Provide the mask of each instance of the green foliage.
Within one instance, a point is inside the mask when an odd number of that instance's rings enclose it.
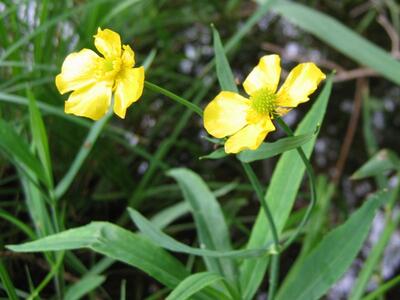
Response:
[[[0,215],[2,222],[1,244],[7,245],[0,262],[0,295],[9,299],[200,299],[253,299],[266,296],[270,299],[318,299],[324,296],[351,265],[366,240],[374,216],[381,205],[384,229],[366,257],[352,289],[346,296],[352,300],[388,299],[398,291],[399,275],[384,280],[380,267],[387,248],[400,223],[396,205],[400,193],[397,112],[400,79],[397,42],[400,31],[400,5],[391,0],[365,6],[357,1],[311,1],[257,0],[258,4],[237,0],[166,1],[162,0],[26,1],[3,1],[0,5]],[[278,128],[256,151],[245,150],[235,156],[226,154],[223,147],[225,140],[204,136],[202,109],[221,90],[243,93],[241,83],[260,57],[276,51],[282,58],[282,78],[297,62],[314,61],[328,75],[318,95],[289,115],[290,127],[297,128],[294,136],[283,137]],[[54,81],[66,56],[83,48],[95,50],[93,36],[99,27],[112,29],[120,33],[122,41],[135,49],[135,64],[146,68],[146,84],[143,97],[129,108],[125,121],[110,114],[97,122],[65,114],[63,103],[69,96],[58,94]],[[302,148],[318,176],[308,189],[302,186],[307,165],[298,152]],[[256,195],[269,210],[278,233],[279,245],[274,245],[271,225],[259,204],[252,198]],[[348,112],[343,110],[354,94],[362,96],[360,112],[354,102],[348,127]],[[354,136],[348,156],[339,148],[353,130]],[[374,195],[367,197],[353,192],[354,202],[346,196],[360,185]],[[342,158],[346,163],[341,177],[330,179]],[[311,196],[313,188],[317,189],[316,206]],[[372,280],[377,285],[374,291],[367,289]],[[141,232],[133,232],[130,218]],[[276,283],[278,292],[276,297],[270,293]],[[41,253],[19,255],[8,251]],[[362,115],[361,124],[356,124],[359,111]],[[244,176],[253,171],[250,183]],[[251,163],[244,172],[239,166]]]
[[[367,236],[377,208],[387,200],[388,193],[383,192],[371,197],[368,201],[343,224],[326,235],[322,241],[305,257],[303,261],[290,271],[277,296],[277,300],[288,299],[305,299],[309,300],[318,299],[338,280],[349,267],[355,258]]]

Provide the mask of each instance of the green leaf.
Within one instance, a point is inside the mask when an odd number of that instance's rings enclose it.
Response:
[[[374,176],[379,175],[387,171],[396,170],[400,170],[400,160],[396,153],[392,151],[387,149],[381,150],[372,157],[351,176],[352,179],[361,179]]]
[[[373,220],[377,208],[387,200],[389,193],[385,192],[379,192],[369,198],[362,207],[355,212],[351,216],[346,222],[330,232],[305,258],[302,263],[290,271],[276,298],[278,300],[294,299],[299,300],[309,300],[320,299],[325,293],[344,273],[348,269],[360,250],[366,238]]]
[[[14,286],[7,270],[4,264],[2,259],[0,259],[0,279],[3,286],[2,287],[6,292],[10,300],[18,300],[19,298],[17,297],[16,290]]]
[[[224,278],[217,274],[209,272],[202,272],[187,277],[169,294],[166,300],[184,300],[188,299],[198,292],[204,288],[224,279]]]
[[[131,208],[128,208],[129,215],[135,224],[144,235],[150,239],[153,243],[171,251],[190,254],[200,256],[218,257],[233,258],[246,258],[257,257],[266,255],[269,249],[251,249],[231,251],[220,251],[205,249],[191,247],[180,242],[167,235],[160,230],[142,215],[137,211]],[[272,241],[270,244],[272,245]]]
[[[305,171],[305,167],[296,150],[294,149],[283,154],[279,160],[272,177],[265,198],[268,203],[279,234],[283,230],[292,208]],[[268,262],[268,257],[255,260],[245,260],[241,266],[241,287],[244,299],[252,299],[264,277]],[[322,91],[315,102],[311,109],[299,125],[295,133],[297,135],[305,134],[313,130],[322,123],[325,113],[332,87],[332,76],[329,76]],[[247,248],[263,248],[272,238],[265,215],[260,211],[253,227]],[[316,135],[310,141],[301,147],[309,158],[315,143]]]
[[[217,149],[211,153],[207,155],[203,156],[202,155],[199,159],[201,160],[206,159],[220,159],[225,157],[229,155],[225,152],[224,148],[219,148]]]
[[[216,65],[217,75],[220,86],[222,90],[227,91],[238,92],[238,89],[235,83],[234,77],[225,54],[225,51],[223,46],[218,32],[214,26],[212,26],[213,34],[215,58],[216,60]]]
[[[183,193],[185,200],[190,204],[192,213],[194,218],[200,241],[206,248],[211,250],[228,251],[232,249],[227,225],[220,206],[215,197],[201,178],[195,173],[188,169],[183,168],[171,169],[167,174],[175,179],[178,183]],[[217,259],[209,257],[203,257],[209,270],[232,279],[236,279],[236,267],[234,261],[227,259]]]
[[[101,119],[93,123],[91,128],[82,144],[71,165],[69,169],[64,176],[60,181],[56,187],[55,192],[56,199],[60,199],[66,192],[72,183],[83,164],[90,153],[93,147],[111,116],[113,115],[112,110],[109,110]]]
[[[0,119],[0,149],[4,151],[8,158],[12,160],[16,166],[22,169],[22,171],[29,172],[33,174],[47,186],[49,185],[47,178],[41,165],[34,155],[30,152],[28,143],[17,134],[12,126],[2,119]]]
[[[105,281],[106,277],[105,276],[93,275],[89,275],[91,276],[86,276],[68,288],[65,294],[64,299],[67,300],[78,300],[80,299],[87,294],[98,287]]]
[[[238,159],[244,162],[251,162],[259,160],[263,160],[280,154],[287,151],[297,148],[310,141],[316,134],[317,133],[311,133],[290,137],[282,138],[275,142],[269,143],[262,143],[258,149],[254,150],[245,150],[241,152],[237,155]]]
[[[151,243],[142,236],[132,233],[122,228],[107,222],[93,222],[88,225],[69,230],[49,236],[43,238],[38,240],[19,245],[10,245],[6,247],[12,251],[21,252],[35,252],[50,251],[69,250],[87,248],[111,258],[121,261],[137,268],[145,272],[168,287],[173,288],[189,274],[181,263],[165,251]]]
[[[327,44],[356,61],[360,64],[371,68],[396,84],[400,84],[400,62],[393,58],[389,53],[362,37],[333,18],[306,6],[292,2],[282,0],[277,2],[271,9],[302,29],[314,35]],[[259,3],[264,3],[264,0],[258,0]]]
[[[30,123],[34,145],[37,151],[38,156],[45,172],[45,174],[50,185],[49,188],[53,187],[52,167],[48,142],[47,135],[41,114],[33,95],[31,91],[27,88],[27,93],[29,100]]]

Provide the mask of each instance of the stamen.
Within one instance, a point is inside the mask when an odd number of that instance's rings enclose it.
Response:
[[[267,88],[263,88],[255,92],[250,96],[251,104],[252,108],[258,113],[262,115],[267,115],[272,117],[274,114],[277,107],[276,102],[276,94],[272,92]]]

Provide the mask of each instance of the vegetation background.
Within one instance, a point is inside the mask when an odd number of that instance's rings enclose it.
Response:
[[[257,2],[237,0],[95,0],[89,1],[8,0],[0,2],[0,147],[0,193],[1,245],[17,244],[46,235],[63,228],[73,228],[98,220],[120,224],[131,230],[136,230],[126,215],[126,206],[137,208],[144,216],[159,218],[176,208],[164,231],[186,244],[197,245],[198,240],[192,217],[174,206],[182,201],[182,195],[176,182],[164,174],[169,168],[184,166],[193,170],[202,177],[218,198],[225,215],[236,248],[243,246],[247,240],[259,208],[251,187],[237,162],[229,157],[219,160],[202,160],[198,159],[214,150],[214,145],[208,141],[200,118],[164,97],[146,89],[142,98],[129,109],[125,121],[114,117],[104,128],[94,144],[85,139],[92,125],[91,121],[64,114],[63,103],[67,98],[57,92],[54,81],[64,59],[69,53],[84,48],[94,49],[93,36],[99,27],[112,29],[120,33],[124,43],[132,45],[135,51],[137,64],[147,66],[146,78],[204,107],[219,90],[212,61],[214,56],[211,22],[217,28],[225,45],[233,37],[242,37],[239,42],[230,44],[228,56],[237,83],[241,83],[261,56],[268,53],[281,54],[284,70],[288,71],[299,62],[313,61],[327,73],[336,72],[328,109],[315,146],[312,163],[318,177],[319,204],[304,235],[284,253],[281,259],[281,278],[285,276],[306,242],[308,234],[312,230],[314,245],[328,231],[344,221],[365,200],[366,196],[380,188],[397,186],[399,181],[395,172],[400,146],[400,67],[392,62],[400,58],[400,4],[394,0],[359,1],[355,0],[337,1],[323,0],[295,1],[316,12],[321,12],[328,18],[302,18],[301,12],[276,6],[261,15]],[[26,298],[33,294],[35,299],[56,299],[59,286],[67,290],[78,283],[88,273],[97,274],[93,281],[87,284],[88,299],[123,299],[121,295],[126,294],[128,299],[162,299],[169,290],[141,271],[121,263],[104,259],[94,252],[81,250],[66,255],[55,285],[53,278],[46,279],[53,269],[52,258],[42,254],[14,253],[3,247],[0,254],[1,297],[8,300],[12,289],[18,298]],[[393,212],[382,211],[377,214],[364,247],[348,272],[327,294],[327,299],[347,299],[376,242],[381,246],[363,288],[370,292],[388,281],[392,284],[379,294],[380,299],[398,299],[400,276],[400,234],[396,217],[383,243],[380,237]],[[49,140],[48,169],[55,183],[60,182],[82,149],[91,152],[52,210],[29,182],[29,174],[22,172],[18,160],[19,142],[9,146],[7,134],[12,129],[37,154],[38,140]],[[303,185],[294,209],[283,232],[291,232],[304,214],[308,200],[307,187]],[[386,51],[384,59],[357,39],[350,39],[330,23],[329,15],[352,32]],[[276,157],[253,165],[261,181],[267,185],[276,164]],[[294,128],[313,104],[309,103],[286,116],[285,121]],[[191,268],[200,272],[204,267],[200,259],[190,256],[176,255]],[[368,161],[378,158],[379,163],[366,175],[349,177]],[[257,292],[256,299],[265,299],[267,277]],[[285,135],[278,130],[268,138],[273,141]],[[39,126],[38,115],[43,117],[45,131]],[[35,102],[41,113],[36,115],[35,106]]]

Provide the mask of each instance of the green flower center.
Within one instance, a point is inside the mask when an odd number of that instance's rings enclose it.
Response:
[[[263,88],[259,90],[258,90],[251,95],[250,97],[251,103],[251,107],[257,112],[262,115],[266,115],[270,116],[274,115],[275,111],[277,107],[276,101],[277,97],[275,93],[271,92],[268,88]]]
[[[120,58],[115,58],[113,59],[101,59],[99,60],[96,74],[96,78],[100,80],[108,79],[109,80],[114,80],[118,73],[120,72],[122,63]]]

